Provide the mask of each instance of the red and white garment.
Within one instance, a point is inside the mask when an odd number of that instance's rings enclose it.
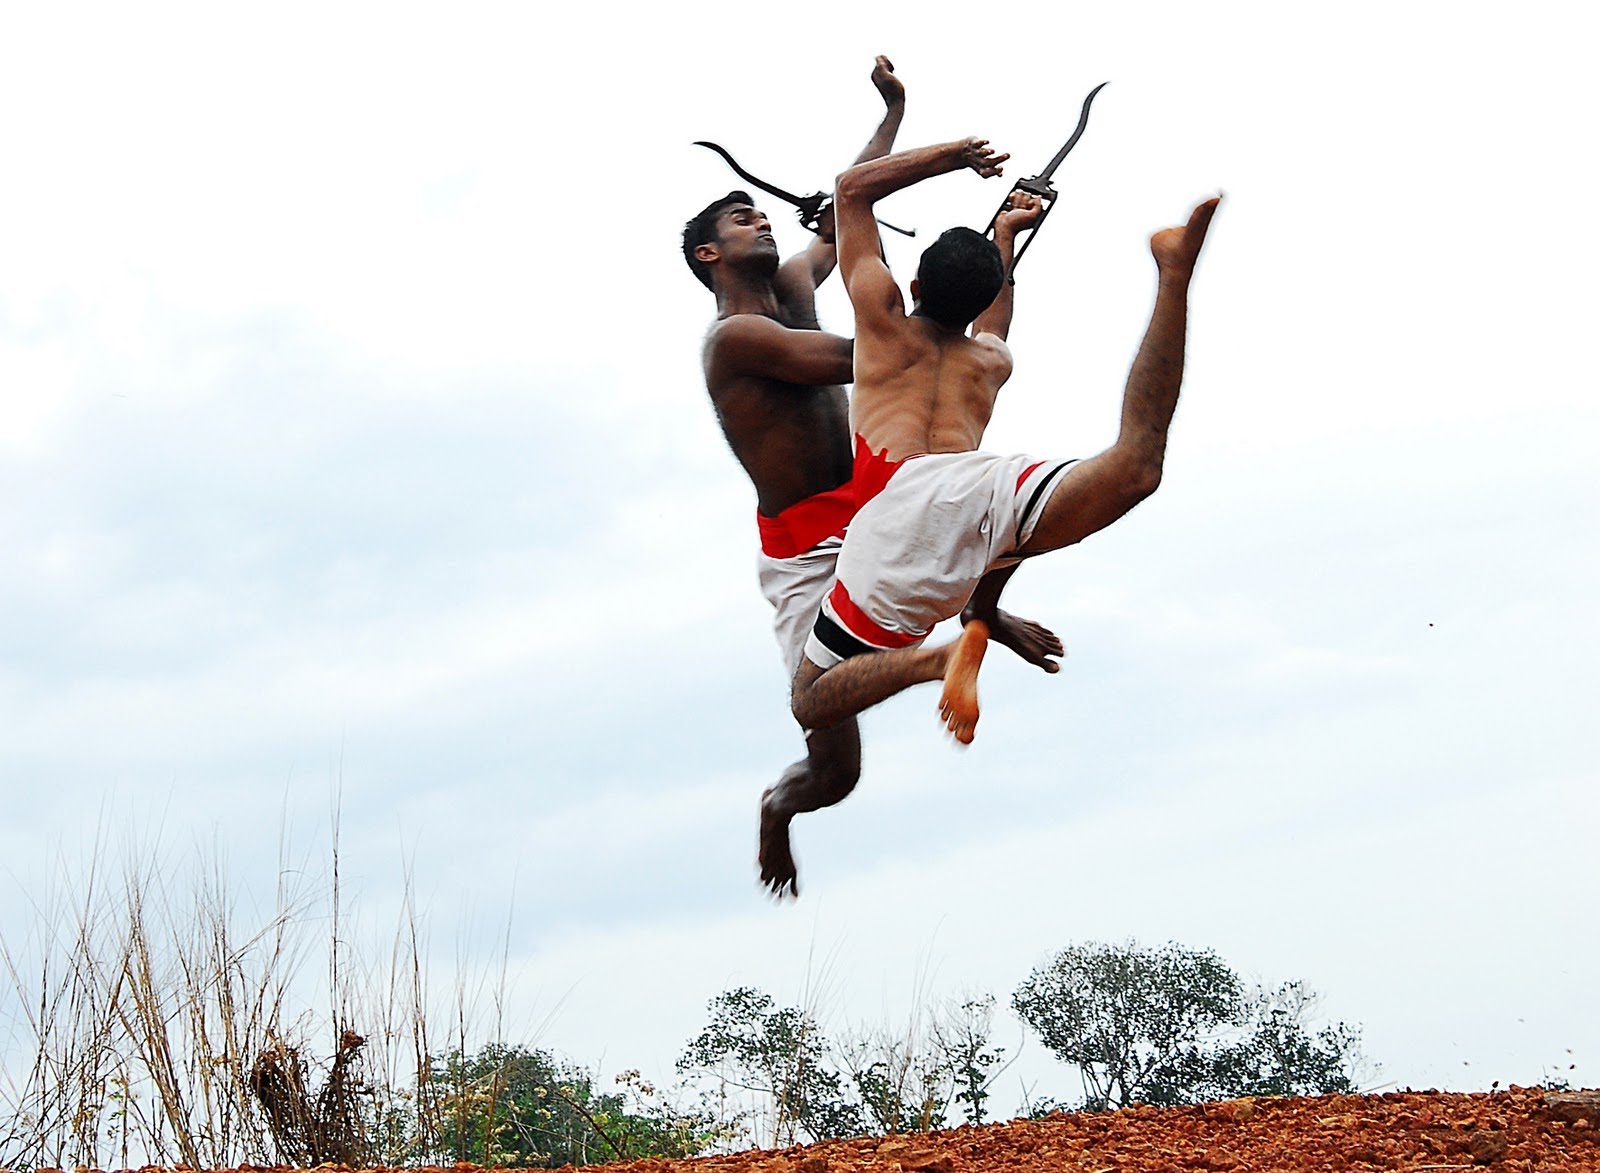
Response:
[[[917,455],[895,463],[867,450],[858,437],[855,483],[863,498],[837,557],[836,582],[823,603],[803,654],[824,669],[854,655],[920,645],[938,622],[959,614],[987,570],[1016,561],[1015,551],[1030,538],[1051,492],[1074,461],[975,452]]]
[[[847,526],[856,509],[856,497],[850,482],[796,503],[775,517],[756,514],[762,549],[757,559],[758,578],[763,595],[774,608],[774,629],[786,667],[786,683],[792,680],[823,600],[834,580],[835,567]]]

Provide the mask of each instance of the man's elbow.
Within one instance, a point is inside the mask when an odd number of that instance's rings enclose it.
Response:
[[[835,180],[834,195],[836,203],[853,203],[863,199],[863,165],[856,165],[837,175]]]

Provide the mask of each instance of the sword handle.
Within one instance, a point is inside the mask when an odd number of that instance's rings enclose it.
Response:
[[[814,193],[796,201],[798,219],[803,228],[814,233],[819,232],[819,225],[822,215],[831,202],[831,196],[825,193]]]
[[[1006,210],[1011,196],[1019,190],[1038,197],[1044,205],[1041,221],[1057,197],[1058,193],[1048,180],[1038,176],[1016,181],[995,212],[984,231],[985,236],[993,233],[998,217]]]
[[[1039,217],[1020,239],[1013,256],[1011,270],[1013,275],[1021,259],[1045,221],[1058,196],[1056,189],[1042,175],[1016,181],[992,217],[984,234],[991,237],[999,217],[1007,208],[1011,195],[1020,190],[1041,199],[1042,206]]]
[[[1042,203],[1041,213],[1013,255],[1012,274],[1051,210],[1058,194],[1050,181],[1055,171],[1077,143],[1086,129],[1091,106],[1095,97],[1108,83],[1102,82],[1090,91],[1083,102],[1078,123],[1072,135],[1039,175],[1016,182],[986,228],[985,235],[991,234],[999,217],[1004,211],[1012,193],[1021,190],[1038,197]]]

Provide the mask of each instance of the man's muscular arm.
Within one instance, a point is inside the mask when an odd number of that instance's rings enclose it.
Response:
[[[905,100],[904,84],[893,73],[893,65],[886,56],[878,55],[870,78],[885,102],[886,110],[882,120],[872,137],[851,165],[886,156],[892,147],[904,114]]]
[[[1001,165],[1009,156],[995,153],[984,139],[969,138],[907,151],[858,164],[840,175],[836,182],[834,205],[839,239],[839,259],[843,278],[860,322],[863,312],[893,312],[901,307],[900,293],[883,259],[874,216],[874,203],[890,194],[929,177],[969,167],[985,178],[1002,174]]]
[[[707,341],[706,355],[708,379],[716,383],[745,375],[805,386],[841,385],[852,381],[853,340],[817,330],[791,329],[760,314],[738,314],[717,323]]]
[[[815,289],[832,273],[837,263],[837,251],[832,206],[823,212],[817,236],[808,247],[785,262],[775,283],[781,290],[799,292],[804,288]],[[903,84],[893,73],[893,65],[885,55],[877,58],[870,78],[885,102],[885,113],[877,128],[852,165],[883,157],[891,150],[903,118],[905,107],[905,92]]]
[[[1019,190],[1011,193],[1006,210],[995,221],[995,243],[999,251],[1006,279],[994,301],[972,324],[972,337],[976,338],[981,334],[991,334],[1005,341],[1011,328],[1014,300],[1014,290],[1011,277],[1015,256],[1016,235],[1036,223],[1043,211],[1043,204],[1039,197]]]
[[[1065,654],[1063,643],[1054,632],[1038,623],[1001,610],[998,606],[999,599],[1008,581],[1019,567],[1019,563],[988,572],[979,583],[961,615],[962,625],[979,619],[988,625],[991,640],[1008,648],[1025,661],[1053,674],[1059,671],[1057,659]]]

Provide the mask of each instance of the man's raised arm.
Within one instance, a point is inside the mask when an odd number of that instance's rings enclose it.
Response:
[[[883,157],[891,150],[905,112],[905,91],[903,83],[893,74],[893,65],[886,56],[878,55],[870,78],[885,103],[885,112],[877,128],[852,165]],[[830,205],[824,212],[818,227],[817,238],[805,249],[786,262],[780,280],[807,280],[813,289],[820,285],[833,270],[838,260],[832,210]],[[794,276],[787,272],[792,265],[798,271]]]
[[[887,155],[891,149],[904,115],[905,103],[905,91],[903,83],[893,74],[893,65],[886,56],[878,55],[870,78],[885,102],[886,110],[882,120],[872,137],[852,164],[858,164]]]
[[[1043,211],[1043,202],[1039,197],[1018,189],[1008,197],[1007,207],[996,219],[994,241],[1001,257],[1005,280],[993,303],[974,321],[971,331],[974,338],[986,333],[1006,340],[1012,321],[1014,298],[1012,272],[1015,256],[1016,235],[1036,223]]]
[[[993,152],[986,139],[973,137],[906,151],[856,164],[836,179],[834,206],[842,277],[859,312],[862,306],[854,290],[862,281],[879,284],[893,281],[882,258],[874,215],[874,203],[890,194],[928,178],[968,167],[986,178],[1002,174],[1001,164],[1010,156]],[[872,296],[866,288],[860,289],[864,295]]]

